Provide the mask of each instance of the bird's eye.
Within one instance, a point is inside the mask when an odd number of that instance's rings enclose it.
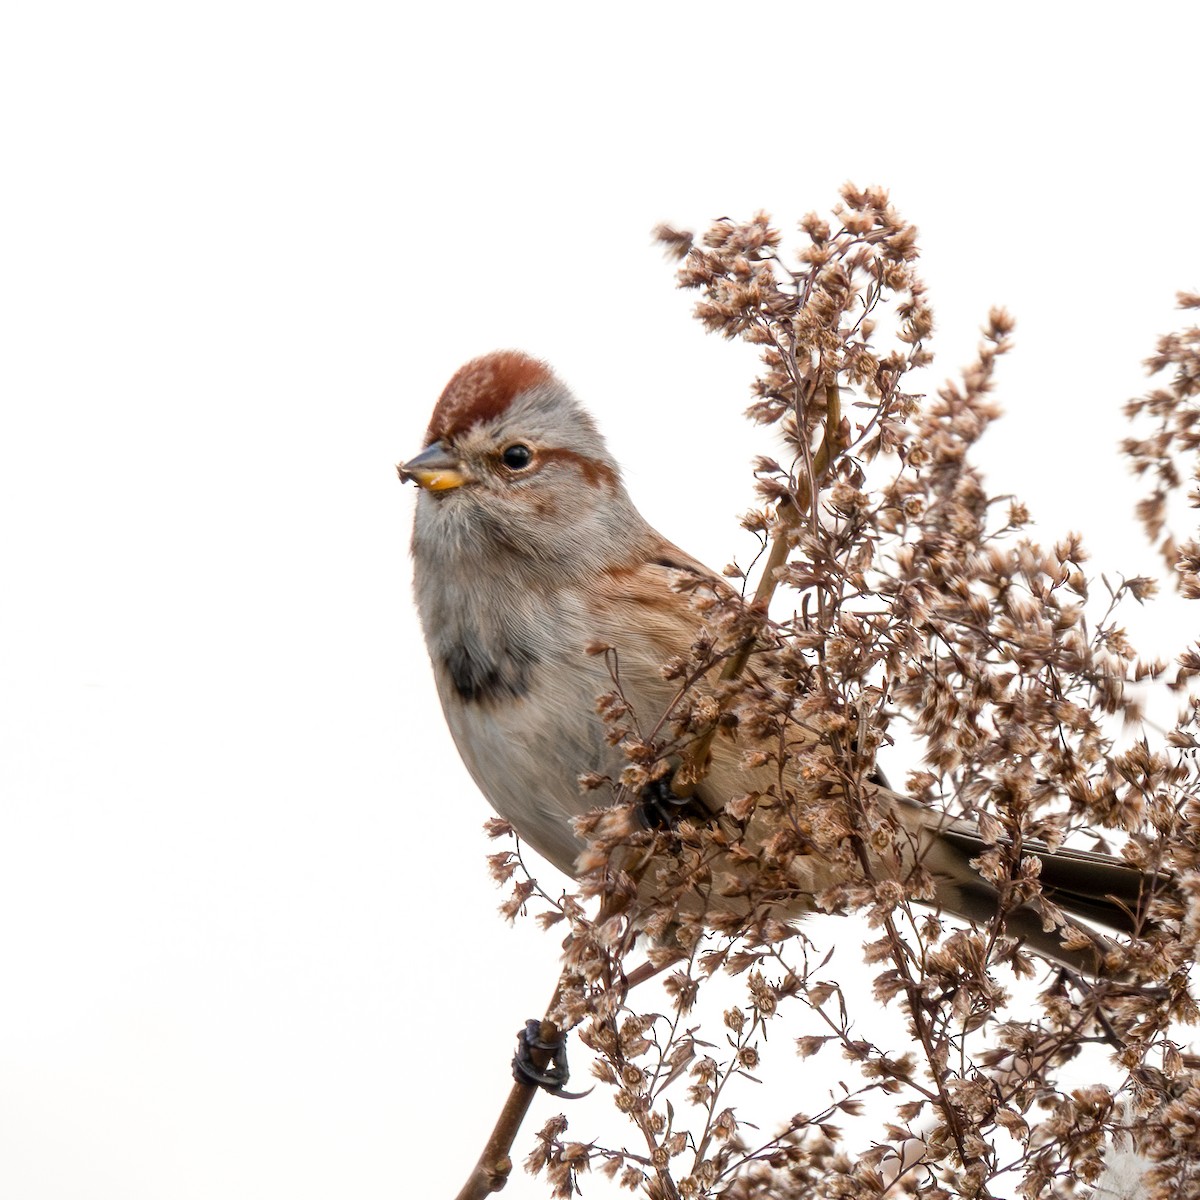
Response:
[[[517,471],[528,467],[534,457],[530,448],[522,444],[513,444],[504,449],[501,455],[501,460],[504,465],[511,470]]]

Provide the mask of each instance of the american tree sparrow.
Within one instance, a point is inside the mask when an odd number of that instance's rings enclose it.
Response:
[[[490,804],[526,842],[562,871],[573,874],[583,847],[572,821],[596,806],[595,796],[580,790],[581,775],[619,776],[626,762],[620,747],[611,745],[595,700],[613,688],[608,661],[588,649],[600,643],[614,648],[624,697],[652,725],[677,700],[678,684],[664,677],[662,663],[689,650],[704,619],[680,582],[681,577],[718,591],[728,585],[649,526],[629,498],[618,469],[592,419],[544,363],[517,352],[496,352],[470,361],[453,376],[436,404],[421,453],[399,468],[401,477],[420,485],[412,544],[417,603],[445,717],[463,760]],[[996,913],[996,892],[969,864],[987,847],[977,828],[881,787],[879,792],[909,846],[898,869],[909,871],[918,859],[935,883],[937,906],[967,920],[985,921]],[[1120,859],[1080,851],[1037,851],[1045,893],[1059,908],[1125,930],[1148,892],[1143,874]],[[769,778],[743,765],[744,749],[718,736],[696,798],[715,817],[730,798],[769,787]],[[1005,927],[1045,957],[1088,972],[1102,971],[1103,940],[1090,933],[1083,948],[1064,948],[1061,930],[1044,930],[1042,916],[1027,909],[1008,912]],[[786,916],[814,907],[811,898],[837,881],[846,868],[818,853],[798,855],[789,868],[795,885]],[[897,862],[876,869],[895,876]]]

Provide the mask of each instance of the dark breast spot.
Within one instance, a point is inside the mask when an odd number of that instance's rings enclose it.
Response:
[[[474,639],[467,639],[452,647],[443,658],[443,664],[459,696],[469,703],[486,703],[498,700],[523,697],[529,690],[531,674],[538,661],[530,648],[503,643],[498,653],[487,654]]]

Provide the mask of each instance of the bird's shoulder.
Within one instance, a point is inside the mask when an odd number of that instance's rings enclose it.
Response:
[[[645,652],[658,657],[660,662],[687,649],[705,619],[705,601],[734,594],[726,582],[697,560],[663,538],[644,548],[636,557],[608,566],[591,580],[587,604],[595,620],[597,635],[615,645],[628,644],[631,639],[644,645]]]
[[[610,565],[603,570],[596,581],[598,596],[618,598],[654,609],[685,611],[694,607],[687,597],[694,595],[716,597],[732,596],[732,591],[723,579],[698,560],[664,538],[658,538],[634,557]]]

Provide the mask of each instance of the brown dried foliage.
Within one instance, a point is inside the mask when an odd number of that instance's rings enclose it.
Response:
[[[927,401],[910,381],[929,365],[932,316],[916,269],[917,235],[880,190],[846,187],[830,221],[811,214],[800,223],[801,249],[789,257],[767,216],[719,221],[702,236],[660,229],[705,328],[762,348],[749,418],[773,429],[785,448],[757,464],[762,506],[743,523],[764,541],[780,535],[789,546],[771,623],[739,600],[696,594],[706,627],[689,654],[663,666],[681,689],[671,714],[635,714],[621,692],[618,662],[601,708],[630,762],[622,780],[585,779],[602,804],[583,824],[593,869],[576,896],[553,897],[536,885],[516,850],[493,856],[496,877],[514,886],[508,916],[536,905],[543,924],[568,926],[566,986],[556,1016],[594,1052],[593,1073],[631,1129],[626,1145],[571,1140],[564,1116],[543,1127],[527,1164],[564,1197],[597,1172],[648,1198],[1079,1196],[1102,1175],[1106,1145],[1135,1143],[1150,1162],[1147,1197],[1200,1196],[1200,1080],[1176,1039],[1197,1014],[1185,982],[1200,922],[1156,900],[1157,924],[1122,942],[1112,969],[1123,981],[1097,983],[1044,967],[1004,933],[1004,912],[1031,903],[1053,922],[1027,842],[1116,849],[1136,865],[1175,869],[1190,896],[1189,873],[1200,860],[1200,795],[1193,766],[1198,720],[1194,702],[1164,738],[1143,725],[1135,683],[1166,679],[1166,664],[1140,659],[1118,620],[1122,604],[1152,600],[1155,582],[1140,577],[1096,588],[1079,534],[1039,543],[1023,504],[990,494],[971,453],[999,410],[992,398],[996,362],[1011,349],[1011,318],[991,312],[976,362]],[[875,878],[865,849],[899,855],[901,834],[874,798],[875,753],[899,737],[919,742],[926,766],[908,781],[910,792],[978,822],[993,846],[979,862],[1002,896],[995,921],[967,928],[918,903],[933,894],[926,878]],[[1200,544],[1164,535],[1166,502],[1189,474],[1200,506],[1200,330],[1164,337],[1150,368],[1170,378],[1127,410],[1155,427],[1124,450],[1155,487],[1139,513],[1189,596],[1200,596]],[[755,776],[718,824],[686,816],[668,831],[646,832],[635,818],[632,800],[713,726],[739,746]],[[837,1050],[848,1063],[845,1084],[766,1131],[748,1122],[739,1103],[769,1053],[801,1061]],[[780,915],[782,898],[867,919],[838,933],[865,934],[874,998],[847,993],[815,933]],[[815,896],[795,897],[789,862],[815,850],[840,864],[841,881]],[[635,952],[664,967],[665,1011],[643,1010],[625,982]],[[822,476],[813,466],[830,411],[830,383],[840,389],[835,460]],[[697,686],[749,642],[755,649],[748,670],[717,688]],[[870,1031],[876,1012],[897,1013],[909,1032],[906,1051]],[[704,1006],[721,973],[743,978],[740,1001]],[[1200,669],[1200,648],[1183,652],[1170,685],[1180,688]],[[730,858],[740,866],[734,879],[712,868]],[[760,832],[753,850],[742,839],[752,821]]]

